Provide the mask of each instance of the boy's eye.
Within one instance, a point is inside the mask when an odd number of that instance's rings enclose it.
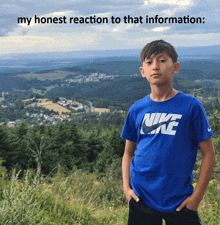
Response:
[[[151,61],[146,61],[146,64],[149,64],[147,65],[151,64]]]
[[[165,59],[161,59],[160,62],[165,62],[166,60]]]

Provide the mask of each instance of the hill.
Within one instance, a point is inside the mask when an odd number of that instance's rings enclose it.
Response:
[[[84,60],[77,64],[75,60],[71,65],[71,60],[66,61],[66,65],[61,59],[62,68],[56,69],[55,63],[57,60],[48,59],[48,61],[38,60],[33,61],[22,64],[26,69],[21,73],[8,73],[2,72],[0,75],[0,92],[7,92],[14,93],[20,96],[29,96],[33,93],[36,93],[48,96],[55,96],[72,97],[70,96],[103,98],[121,103],[131,103],[147,95],[150,91],[148,83],[140,76],[139,69],[141,64],[137,56],[121,56],[119,57],[98,57],[88,60]],[[174,88],[192,95],[194,89],[198,89],[203,87],[203,95],[217,97],[218,95],[216,88],[220,88],[220,78],[218,66],[218,61],[215,56],[210,53],[197,55],[203,51],[198,51],[194,55],[188,56],[181,55],[179,60],[181,65],[180,72],[174,76]],[[36,72],[29,72],[31,70]]]
[[[150,88],[149,84],[146,79],[144,79],[140,76],[136,76],[134,77],[127,77],[115,80],[99,82],[78,83],[68,87],[56,87],[52,89],[45,94],[48,96],[55,96],[59,95],[65,97],[69,97],[74,96],[87,98],[90,97],[102,98],[120,103],[132,103],[145,96],[150,93]],[[178,78],[174,77],[173,84],[174,88],[182,91],[186,93],[190,93],[193,88],[199,88],[203,87],[203,86],[194,82],[185,80]]]

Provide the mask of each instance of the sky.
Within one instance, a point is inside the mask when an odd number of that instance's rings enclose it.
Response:
[[[0,54],[21,53],[56,52],[94,50],[140,49],[149,42],[158,39],[163,39],[178,47],[206,46],[219,45],[220,36],[219,21],[219,0],[107,0],[67,0],[63,1],[59,0],[0,0]],[[94,23],[94,20],[87,19],[87,23],[79,23],[87,17],[98,18],[101,20],[107,18],[105,23]],[[54,19],[53,23],[35,23],[35,16],[44,22],[49,17]],[[184,16],[194,22],[196,18],[201,18],[201,23],[184,23]],[[166,17],[176,17],[181,23],[170,23]],[[133,22],[124,20],[124,17],[128,18],[128,15],[133,18]],[[148,18],[152,17],[151,23],[146,23],[146,15]],[[28,19],[25,23],[25,20],[17,22],[19,17]],[[112,21],[111,17],[118,18]],[[69,18],[73,18],[71,24]]]

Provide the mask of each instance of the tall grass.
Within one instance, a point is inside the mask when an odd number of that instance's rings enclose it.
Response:
[[[2,190],[2,200],[0,206],[0,224],[12,224],[10,225],[18,224],[16,225],[23,224],[32,224],[32,220],[36,219],[35,218],[34,209],[36,208],[37,204],[36,199],[35,201],[36,189],[37,180],[35,176],[33,179],[29,179],[30,172],[27,172],[25,178],[23,182],[19,182],[17,178],[18,178],[19,173],[14,177],[12,179],[10,187]]]
[[[66,224],[94,224],[102,225],[107,224],[126,224],[127,205],[123,203],[125,200],[122,196],[121,189],[120,184],[115,185],[112,190],[107,188],[111,185],[105,180],[110,178],[101,178],[94,174],[90,174],[77,169],[67,175],[59,169],[57,173],[53,178],[48,179],[42,184],[38,184],[38,177],[33,175],[30,171],[27,171],[23,180],[18,180],[18,174],[9,182],[10,186],[5,185],[1,192],[0,207],[0,225],[11,224],[20,224],[24,225],[41,224],[59,224],[57,225]],[[121,193],[121,198],[117,199],[113,197],[114,193],[116,196]],[[113,181],[112,185],[116,183]]]
[[[0,177],[1,185],[0,210],[0,225],[12,224],[33,225],[37,224],[44,225],[71,225],[75,224],[88,225],[100,225],[119,224],[123,225],[127,223],[128,209],[128,205],[122,191],[122,182],[121,178],[118,174],[119,169],[117,163],[110,167],[106,174],[101,175],[97,173],[88,173],[84,171],[75,169],[68,173],[59,168],[54,177],[42,178],[42,182],[40,185],[38,179],[31,171],[27,171],[23,179],[18,179],[18,174],[9,181],[6,177]],[[220,224],[220,179],[211,180],[204,197],[198,209],[199,213],[204,225],[216,225]]]

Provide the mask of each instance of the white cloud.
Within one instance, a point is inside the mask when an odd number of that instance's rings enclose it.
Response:
[[[135,28],[137,28],[141,25],[137,24],[123,24],[123,23],[118,25],[112,29],[112,32],[130,32],[135,30]]]
[[[184,6],[189,5],[193,5],[193,1],[191,0],[180,0],[179,2],[178,0],[178,5],[183,5]]]
[[[175,46],[176,47],[181,47],[200,46],[219,45],[220,43],[220,35],[215,33],[208,33],[206,34],[189,34],[191,35],[185,34],[180,34],[162,35],[158,36],[158,34],[156,35],[151,35],[151,37],[142,37],[136,40],[137,43],[144,45],[150,41],[152,41],[158,39],[164,39],[164,40],[169,42]]]
[[[151,3],[162,4],[164,3],[164,0],[151,0]]]
[[[46,45],[48,46],[54,43],[54,39],[53,39],[49,37],[36,37],[28,36],[24,37],[18,36],[14,36],[12,37],[0,37],[1,47],[1,52],[2,54],[6,54],[12,52],[16,53],[17,52],[30,52],[27,50],[31,49],[36,51],[37,48],[39,51],[45,47]]]
[[[72,13],[77,14],[78,14],[78,11],[59,11],[61,12],[56,12],[50,13],[47,15],[42,15],[45,17],[50,16],[54,17],[61,16],[68,16],[74,14]]]
[[[157,27],[153,29],[152,30],[152,31],[157,32],[163,32],[170,29],[170,27]]]
[[[162,16],[169,16],[170,17],[176,15],[174,14],[178,11],[178,7],[177,9],[176,7],[171,9],[165,10],[164,9],[161,13]]]
[[[164,3],[164,4],[177,5],[191,5],[192,4],[192,0],[165,0]]]
[[[96,43],[99,39],[99,37],[97,37],[97,34],[93,34],[88,32],[83,32],[79,34],[71,33],[67,35],[63,34],[51,37],[41,36],[16,36],[4,37],[0,37],[1,47],[1,54],[5,54],[13,52],[16,53],[20,52],[24,53],[31,52],[44,52],[63,51],[76,50],[80,50],[84,49],[85,50],[92,45],[94,48],[97,43]]]
[[[1,47],[1,54],[14,53],[42,52],[71,51],[89,50],[125,49],[130,49],[141,48],[147,43],[154,40],[159,39],[163,39],[171,43],[176,47],[197,46],[220,45],[219,41],[220,39],[219,34],[211,33],[200,35],[202,34],[190,34],[192,35],[184,34],[174,34],[166,35],[165,33],[157,34],[160,32],[152,32],[152,30],[148,30],[141,36],[137,33],[132,33],[129,37],[126,32],[119,32],[105,33],[102,35],[97,34],[99,33],[86,32],[78,34],[74,33],[67,34],[51,37],[27,36],[0,37]]]
[[[2,14],[6,13],[11,14],[17,14],[19,12],[24,12],[24,8],[19,6],[15,4],[2,4],[0,8],[0,13]]]
[[[151,0],[151,3],[162,4],[177,5],[193,5],[193,1],[191,0]],[[145,1],[144,4],[145,5],[149,5],[149,1]]]

